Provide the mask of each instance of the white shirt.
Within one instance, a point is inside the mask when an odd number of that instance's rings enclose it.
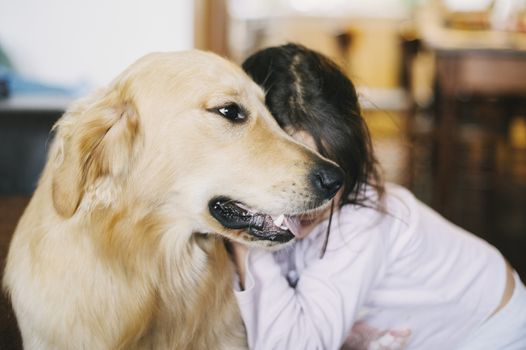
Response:
[[[486,320],[499,304],[505,288],[506,268],[504,258],[494,247],[447,221],[415,198],[409,191],[394,185],[388,185],[385,196],[386,214],[374,209],[345,205],[333,218],[330,236],[324,257],[319,259],[328,222],[324,222],[317,226],[310,235],[279,252],[272,253],[261,249],[251,249],[247,255],[245,291],[235,291],[247,332],[250,349],[339,349],[344,342],[348,349],[411,349],[434,350],[454,349],[466,337]]]

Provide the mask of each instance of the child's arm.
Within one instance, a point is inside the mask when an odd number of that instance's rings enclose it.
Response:
[[[241,283],[245,290],[235,292],[246,327],[250,349],[339,349],[349,333],[359,308],[364,301],[365,296],[381,273],[385,254],[384,247],[379,233],[374,231],[359,232],[346,242],[332,234],[327,250],[323,259],[314,258],[303,271],[296,287],[290,287],[272,253],[257,249],[250,250],[243,262],[237,262]],[[243,249],[235,253],[238,259],[243,259]]]

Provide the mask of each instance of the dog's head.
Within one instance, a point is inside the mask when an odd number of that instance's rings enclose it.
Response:
[[[336,165],[298,143],[281,130],[265,107],[263,91],[235,65],[210,53],[192,51],[180,53],[155,53],[142,58],[125,71],[107,88],[73,106],[57,124],[56,150],[52,156],[52,197],[55,208],[62,217],[68,218],[79,212],[88,212],[97,208],[107,211],[125,203],[141,203],[171,218],[171,223],[189,233],[217,233],[235,240],[269,246],[289,241],[293,236],[283,223],[288,216],[311,211],[325,205],[337,192],[342,182],[342,173]]]

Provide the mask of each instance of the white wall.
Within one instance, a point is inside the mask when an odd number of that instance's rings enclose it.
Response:
[[[70,84],[87,83],[95,88],[109,81],[134,60],[151,51],[183,50],[193,48],[193,0],[0,0],[0,44],[13,63],[18,72],[31,77],[51,83]]]

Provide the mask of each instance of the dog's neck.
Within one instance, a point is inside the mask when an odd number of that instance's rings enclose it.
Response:
[[[98,246],[96,250],[119,277],[127,279],[130,286],[148,286],[146,293],[138,294],[138,303],[155,304],[154,314],[141,314],[142,324],[135,325],[128,336],[120,342],[123,344],[132,344],[139,341],[146,347],[163,348],[164,342],[174,348],[214,348],[217,342],[221,342],[225,339],[244,339],[242,323],[232,290],[232,281],[233,267],[221,237],[214,235],[204,235],[188,233],[189,226],[181,219],[178,225],[177,220],[160,217],[154,210],[149,210],[142,206],[119,210],[107,209],[92,213],[88,227],[93,230],[90,234],[103,236],[93,240]],[[232,334],[212,335],[209,329],[226,329]],[[187,337],[172,338],[174,334],[187,334]],[[143,334],[140,340],[132,335]]]

